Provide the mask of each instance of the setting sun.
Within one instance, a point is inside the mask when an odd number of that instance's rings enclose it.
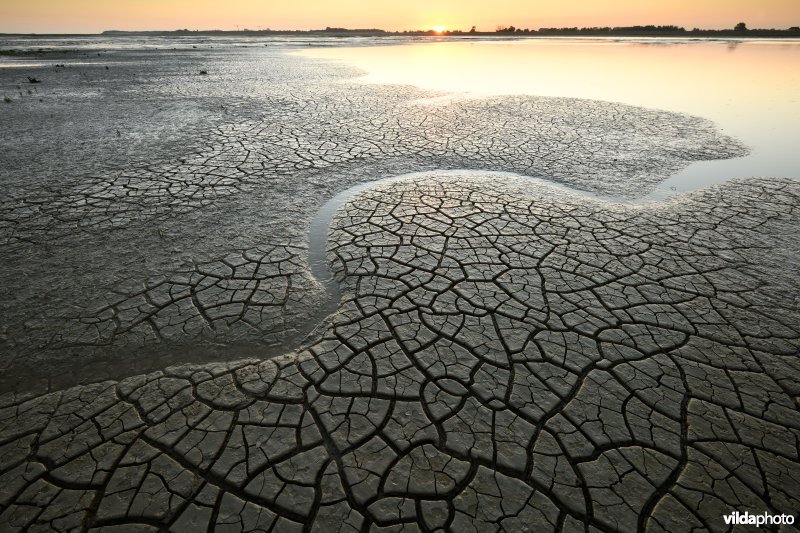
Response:
[[[444,26],[442,25],[432,26],[433,31],[440,34],[445,32],[448,29]]]

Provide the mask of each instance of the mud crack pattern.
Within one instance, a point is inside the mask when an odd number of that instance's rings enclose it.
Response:
[[[409,87],[368,86],[351,80],[356,73],[343,66],[298,58],[277,49],[252,50],[226,46],[202,52],[139,50],[109,52],[90,64],[66,62],[67,67],[31,72],[46,80],[47,91],[0,108],[13,136],[2,140],[3,191],[0,195],[0,285],[8,288],[0,301],[0,386],[22,390],[35,386],[44,390],[163,368],[162,362],[204,362],[229,358],[225,350],[233,346],[240,356],[254,355],[265,347],[298,349],[314,313],[323,305],[321,288],[306,274],[307,226],[320,206],[343,189],[368,181],[427,169],[489,169],[536,175],[593,192],[636,198],[690,162],[741,155],[746,149],[702,118],[599,101],[535,97],[445,98]],[[16,69],[1,69],[0,88],[12,85]],[[142,354],[157,354],[159,359],[146,366]],[[135,358],[139,372],[122,371]],[[254,271],[268,268],[278,273],[265,277]],[[212,74],[198,77],[201,68]]]
[[[725,530],[722,515],[741,508],[791,514],[800,508],[800,363],[800,315],[785,295],[797,292],[797,267],[785,259],[797,253],[800,186],[796,181],[771,179],[734,183],[655,207],[627,207],[592,201],[511,178],[504,180],[445,176],[396,182],[367,191],[341,207],[331,233],[330,257],[345,297],[330,329],[308,350],[271,360],[188,366],[31,397],[7,394],[2,399],[0,521],[7,530],[36,529],[280,531],[435,531],[607,531]]]

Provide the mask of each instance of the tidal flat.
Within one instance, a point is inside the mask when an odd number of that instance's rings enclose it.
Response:
[[[593,99],[516,94],[473,97],[413,85],[364,83],[356,66],[296,52],[320,45],[342,46],[342,39],[138,38],[0,41],[0,48],[24,51],[0,62],[2,140],[0,146],[0,530],[390,530],[637,531],[727,530],[722,517],[734,510],[796,514],[800,506],[800,233],[800,182],[792,176],[749,176],[644,202],[661,184],[695,164],[746,157],[754,148],[698,115]]]

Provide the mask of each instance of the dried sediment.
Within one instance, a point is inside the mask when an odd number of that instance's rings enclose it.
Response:
[[[297,349],[326,299],[306,265],[308,223],[322,204],[338,192],[356,184],[420,170],[468,168],[510,171],[538,176],[591,192],[631,198],[643,195],[664,178],[693,161],[740,155],[745,149],[701,118],[604,102],[530,97],[445,100],[409,87],[368,86],[354,82],[350,68],[288,56],[284,50],[224,47],[198,52],[158,50],[105,52],[91,63],[30,71],[43,80],[38,94],[26,96],[0,110],[14,136],[4,139],[0,159],[5,187],[0,200],[0,286],[6,287],[0,306],[0,364],[4,389],[45,389],[159,369],[166,363],[230,360],[230,350],[239,357]],[[11,86],[16,69],[2,69],[0,85]]]
[[[740,508],[792,514],[800,503],[800,420],[798,416],[800,315],[785,295],[796,293],[798,236],[800,185],[794,180],[763,179],[731,183],[660,205],[631,207],[600,202],[509,177],[500,185],[495,178],[430,174],[365,190],[340,208],[331,231],[330,254],[344,300],[328,331],[310,349],[272,360],[176,367],[123,380],[81,386],[37,397],[5,396],[0,436],[4,451],[1,519],[8,529],[122,526],[249,530],[377,530],[388,527],[434,530],[561,530],[580,529],[674,531],[695,527],[723,531],[722,515]]]

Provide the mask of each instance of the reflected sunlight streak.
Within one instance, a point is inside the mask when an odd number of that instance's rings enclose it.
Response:
[[[520,94],[597,99],[686,113],[711,119],[725,132],[744,141],[755,152],[736,169],[749,175],[797,176],[800,171],[800,158],[795,146],[800,130],[800,40],[761,41],[699,41],[659,39],[625,39],[536,38],[523,40],[492,40],[316,50],[302,52],[305,56],[343,60],[365,71],[364,82],[406,85],[411,84],[425,89],[475,95],[501,95]]]

